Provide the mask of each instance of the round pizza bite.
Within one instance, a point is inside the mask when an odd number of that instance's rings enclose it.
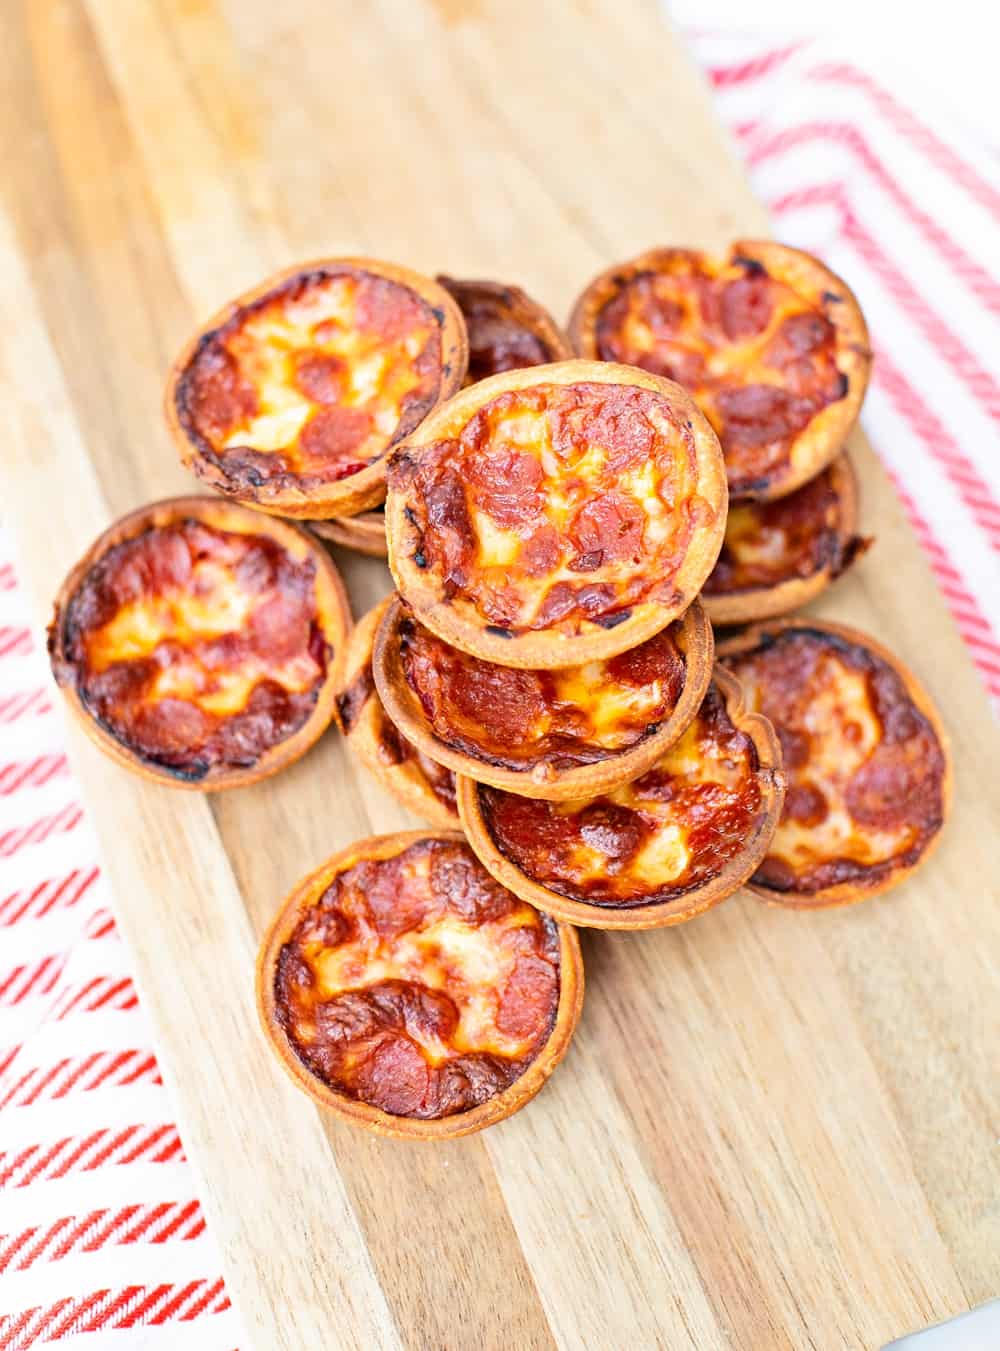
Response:
[[[388,598],[372,609],[356,624],[343,648],[336,667],[337,720],[350,748],[375,776],[403,805],[433,824],[443,828],[456,827],[459,823],[455,800],[455,779],[451,770],[429,756],[401,732],[387,715],[377,691],[372,669],[373,648],[379,623],[393,600]]]
[[[858,494],[856,475],[845,453],[817,477],[785,497],[769,502],[735,502],[730,505],[721,553],[700,597],[713,623],[736,624],[769,618],[806,605],[847,569],[872,541],[857,536]]]
[[[323,547],[298,527],[216,499],[177,498],[147,506],[120,519],[99,537],[68,576],[58,594],[48,637],[54,675],[88,735],[116,762],[172,786],[211,790],[246,784],[276,772],[303,754],[325,730],[334,714],[334,660],[350,626],[349,608],[338,572]]]
[[[462,391],[428,417],[390,459],[386,508],[389,560],[399,590],[421,623],[450,644],[497,664],[536,669],[571,666],[612,656],[646,640],[682,614],[691,604],[716,561],[723,537],[727,500],[724,468],[717,437],[682,388],[647,372],[606,363],[571,361],[496,375]]]
[[[699,708],[712,673],[713,637],[710,623],[697,602],[675,623],[625,653],[570,668],[538,670],[500,666],[450,646],[414,619],[398,596],[385,607],[375,642],[373,672],[381,702],[392,721],[423,754],[454,771],[527,796],[559,801],[613,788],[641,774],[682,734]]]
[[[172,365],[166,391],[165,414],[183,462],[211,487],[235,499],[276,514],[311,519],[353,515],[379,504],[385,495],[385,453],[416,428],[432,408],[462,386],[468,355],[465,325],[458,307],[442,286],[408,269],[362,257],[318,261],[284,270],[237,298],[199,329]]]
[[[494,877],[528,902],[572,924],[605,929],[651,929],[685,922],[731,895],[757,868],[765,854],[781,810],[784,783],[777,740],[768,720],[744,709],[738,684],[727,672],[717,670],[696,717],[682,737],[643,775],[622,787],[584,800],[553,802],[530,799],[458,776],[458,806],[471,846]]]
[[[871,358],[867,328],[856,299],[843,281],[811,255],[771,241],[738,241],[721,257],[679,248],[656,249],[605,271],[588,286],[577,302],[568,328],[574,349],[583,357],[630,363],[676,380],[689,389],[719,435],[725,457],[731,496],[768,500],[789,493],[819,473],[839,452],[858,415],[868,382]]]
[[[333,857],[297,886],[283,905],[262,944],[257,967],[258,1006],[265,1033],[288,1074],[315,1102],[345,1119],[386,1135],[430,1140],[465,1135],[508,1117],[535,1096],[565,1053],[580,1015],[583,995],[583,967],[576,933],[526,904],[494,881],[478,862],[459,832],[405,833],[363,839]]]
[[[808,908],[845,904],[866,899],[898,883],[924,861],[937,842],[950,805],[952,771],[947,741],[934,705],[909,671],[879,643],[855,630],[835,624],[789,619],[756,627],[720,646],[724,663],[742,683],[747,704],[771,719],[780,740],[788,783],[783,814],[765,858],[753,878],[752,890],[779,905]]]
[[[311,530],[323,540],[371,557],[385,558],[387,554],[384,509],[380,506],[352,517],[334,517],[326,520],[309,522]]]
[[[469,346],[469,362],[465,383],[469,385],[494,374],[569,359],[572,355],[567,338],[546,310],[518,287],[480,280],[456,280],[442,274],[436,279],[453,297],[461,309],[467,327]]]

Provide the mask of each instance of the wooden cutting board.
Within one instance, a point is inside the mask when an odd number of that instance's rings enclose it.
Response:
[[[885,476],[861,436],[854,440],[874,550],[817,610],[877,634],[912,664],[943,707],[957,759],[956,815],[932,864],[897,894],[838,914],[783,914],[742,895],[685,928],[640,936],[583,934],[589,993],[575,1045],[549,1087],[522,1114],[479,1137],[433,1146],[381,1141],[323,1119],[273,1066],[256,1028],[251,985],[256,936],[294,880],[354,837],[409,824],[331,735],[300,764],[270,782],[210,800],[145,784],[120,771],[74,734],[73,750],[178,1109],[235,1300],[255,1348],[409,1348],[420,1351],[508,1348],[867,1348],[999,1292],[1000,1181],[996,1055],[1000,1040],[997,734],[982,691]],[[367,0],[232,0],[13,0],[0,8],[5,139],[0,201],[0,357],[6,418],[4,520],[15,532],[41,623],[63,573],[111,518],[151,498],[189,489],[159,418],[160,389],[168,361],[195,321],[278,265],[323,254],[369,252],[425,270],[518,281],[564,316],[575,293],[598,268],[659,242],[714,246],[767,228],[684,52],[642,0]],[[343,557],[357,614],[389,588],[382,565]]]

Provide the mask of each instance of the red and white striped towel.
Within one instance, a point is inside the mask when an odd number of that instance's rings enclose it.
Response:
[[[7,541],[0,537],[0,1351],[86,1334],[84,1351],[228,1351],[241,1339],[177,1131],[99,872],[96,846],[64,757],[61,723],[47,686],[40,637],[32,632]],[[738,134],[759,194],[771,208],[779,238],[817,252],[850,280],[869,315],[878,356],[864,421],[895,482],[988,689],[1000,701],[1000,248],[1000,168],[989,152],[906,102],[824,43],[762,44],[760,40],[697,34],[691,40],[713,79],[720,111]]]

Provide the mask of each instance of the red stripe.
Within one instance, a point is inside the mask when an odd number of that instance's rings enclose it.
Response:
[[[0,835],[0,857],[9,858],[13,856],[26,846],[42,843],[53,834],[70,832],[79,824],[83,816],[82,809],[75,803],[65,805],[57,814],[41,818],[25,827],[17,827]]]
[[[0,768],[0,796],[8,796],[23,788],[42,786],[56,777],[68,774],[68,761],[64,754],[41,756],[32,761],[24,762],[12,762]]]
[[[0,626],[0,657],[15,655],[29,655],[33,649],[32,637],[29,629],[22,627]]]
[[[68,960],[64,954],[50,954],[39,962],[32,968],[25,966],[17,967],[0,987],[0,1006],[14,1007],[32,994],[37,997],[50,993],[57,982]],[[14,985],[18,976],[22,978],[19,984]]]
[[[938,223],[913,201],[889,172],[858,128],[846,123],[813,121],[787,128],[748,148],[747,159],[751,166],[800,145],[816,142],[841,144],[858,159],[902,213],[924,236],[951,268],[955,274],[986,307],[995,313],[1000,312],[1000,283],[966,252]],[[824,192],[842,199],[842,184],[824,186]],[[786,197],[770,204],[775,213],[785,208]]]
[[[714,87],[723,88],[735,86],[759,79],[769,74],[784,63],[804,45],[800,42],[785,47],[768,51],[735,65],[711,67],[707,73]]]
[[[192,1304],[182,1315],[182,1321],[191,1321],[204,1311],[207,1307],[222,1291],[224,1287],[223,1281],[219,1277],[205,1292],[201,1297]]]
[[[52,711],[52,705],[46,689],[19,692],[0,698],[0,723],[13,724],[27,715],[38,716]]]
[[[17,578],[13,565],[9,563],[0,564],[0,590],[5,591],[11,591],[17,588]]]
[[[28,891],[24,889],[9,894],[0,901],[0,926],[9,927],[32,911],[32,918],[42,918],[58,905],[69,909],[80,901],[99,876],[99,869],[95,866],[85,873],[75,868],[62,878],[47,879]]]

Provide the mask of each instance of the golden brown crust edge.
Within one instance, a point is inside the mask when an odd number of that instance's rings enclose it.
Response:
[[[529,768],[518,770],[496,766],[459,750],[437,737],[405,676],[399,654],[399,626],[409,613],[401,597],[392,598],[383,612],[376,635],[372,667],[378,693],[389,716],[403,734],[428,757],[461,775],[523,796],[556,801],[594,796],[630,781],[646,771],[681,736],[696,715],[713,674],[714,634],[703,608],[695,601],[681,619],[686,673],[684,686],[675,708],[656,733],[607,759],[561,771],[551,770],[545,777]]]
[[[868,384],[872,361],[868,328],[857,299],[844,280],[807,252],[768,240],[736,240],[720,257],[742,256],[760,262],[777,280],[783,279],[818,306],[837,332],[838,366],[849,382],[846,395],[817,414],[793,443],[788,470],[780,477],[772,475],[760,488],[738,494],[744,500],[770,500],[787,495],[817,475],[835,459],[858,418]],[[643,271],[659,269],[673,256],[693,252],[715,257],[704,250],[653,248],[636,257],[606,269],[590,282],[574,304],[567,329],[572,347],[581,357],[597,361],[596,325],[602,308],[632,276]]]
[[[147,779],[177,789],[206,792],[246,786],[277,773],[304,755],[326,730],[335,715],[337,661],[352,626],[348,597],[338,570],[324,548],[300,526],[257,513],[237,504],[210,497],[178,497],[151,503],[117,519],[94,542],[66,576],[55,598],[53,616],[48,629],[49,653],[57,681],[75,719],[91,740],[117,764]],[[212,770],[200,781],[185,780],[148,761],[122,743],[95,720],[82,701],[74,683],[59,678],[58,664],[69,665],[65,647],[64,623],[69,604],[90,570],[109,551],[151,527],[165,525],[184,517],[194,517],[222,529],[242,528],[241,532],[267,535],[295,551],[303,547],[316,564],[317,591],[324,631],[334,652],[313,711],[299,731],[264,753],[252,767]]]
[[[761,636],[791,629],[811,630],[828,633],[870,650],[885,661],[899,676],[914,704],[928,720],[941,747],[944,760],[944,773],[942,781],[942,823],[913,865],[899,867],[871,885],[848,881],[816,892],[781,892],[756,882],[747,882],[747,890],[774,907],[804,911],[842,907],[875,897],[897,886],[922,866],[938,846],[951,813],[954,777],[954,764],[949,740],[936,706],[910,669],[893,653],[881,643],[858,630],[843,624],[803,616],[798,618],[789,617],[758,624],[720,643],[717,652],[719,659],[752,651],[758,646]]]
[[[290,1079],[317,1104],[339,1118],[384,1136],[422,1140],[452,1139],[477,1132],[514,1114],[538,1093],[565,1054],[581,1015],[584,991],[584,971],[578,936],[571,926],[560,924],[560,992],[555,1024],[540,1052],[518,1079],[486,1103],[461,1114],[427,1120],[397,1116],[335,1092],[314,1075],[299,1061],[278,1023],[273,981],[278,955],[291,933],[303,906],[327,888],[337,875],[363,858],[381,860],[392,857],[419,841],[435,839],[466,843],[461,831],[413,831],[366,837],[341,850],[296,885],[283,902],[261,941],[256,966],[256,1003],[263,1034]]]
[[[393,765],[384,764],[379,754],[379,720],[383,713],[378,692],[374,687],[349,731],[337,711],[336,718],[349,748],[378,781],[406,808],[440,830],[457,829],[460,824],[457,812],[452,812],[436,795],[411,762]],[[343,655],[335,670],[335,683],[338,698],[371,663],[376,630],[393,597],[388,597],[370,610],[357,622],[342,650]]]
[[[793,577],[768,587],[760,587],[724,594],[702,593],[700,600],[713,624],[722,625],[748,624],[783,615],[805,606],[818,597],[851,566],[858,554],[853,554],[839,570],[828,565],[807,578]],[[849,552],[856,539],[859,515],[859,488],[855,467],[845,451],[832,465],[833,488],[840,502],[840,519],[838,535],[842,548]],[[858,552],[863,552],[868,548],[870,541],[857,541]]]
[[[718,558],[724,535],[728,494],[721,448],[709,423],[680,385],[639,369],[606,362],[575,360],[501,373],[470,386],[434,410],[392,454],[399,457],[446,436],[464,426],[480,407],[504,392],[546,384],[570,385],[580,383],[620,384],[650,390],[667,398],[692,425],[699,465],[698,492],[714,515],[692,542],[674,579],[675,604],[644,601],[631,607],[630,617],[608,630],[598,626],[574,636],[546,630],[526,631],[507,638],[490,632],[486,621],[465,618],[454,604],[441,596],[439,584],[414,565],[411,558],[420,545],[420,531],[406,518],[406,498],[402,492],[390,492],[385,503],[389,566],[399,590],[420,622],[440,638],[463,651],[501,665],[533,669],[553,669],[608,658],[636,646],[668,626],[690,606]]]
[[[313,259],[279,270],[229,302],[199,326],[171,364],[165,387],[163,408],[166,424],[183,465],[216,492],[267,513],[302,520],[324,519],[335,516],[350,517],[378,506],[384,500],[386,464],[393,446],[360,472],[311,492],[296,488],[280,489],[263,485],[259,490],[236,492],[222,470],[203,455],[181,424],[176,403],[177,388],[204,338],[229,322],[236,314],[296,277],[327,268],[350,268],[380,276],[412,289],[433,308],[441,312],[441,382],[435,408],[462,386],[468,362],[467,333],[461,311],[451,295],[434,281],[406,267],[371,258],[355,256]]]
[[[717,875],[695,890],[673,900],[645,906],[603,907],[567,898],[533,880],[499,850],[491,836],[481,808],[478,784],[462,775],[456,780],[459,810],[468,841],[484,865],[499,882],[532,905],[569,924],[605,930],[648,930],[684,923],[725,900],[743,886],[762,861],[782,812],[785,785],[779,741],[769,720],[745,709],[739,684],[729,672],[716,668],[712,677],[723,696],[732,723],[752,738],[761,768],[762,810],[755,832]]]
[[[308,523],[309,528],[322,540],[370,557],[385,558],[387,554],[384,514],[371,510],[352,517],[335,517],[324,520],[313,520]]]

